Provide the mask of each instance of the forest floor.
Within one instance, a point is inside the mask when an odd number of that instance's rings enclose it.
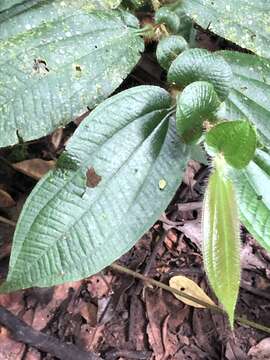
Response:
[[[229,328],[226,318],[222,315],[206,309],[195,308],[184,304],[167,291],[149,285],[109,267],[101,272],[84,280],[44,289],[35,288],[4,295],[0,295],[0,304],[37,331],[57,338],[63,347],[63,359],[67,359],[65,346],[72,342],[75,346],[73,350],[78,352],[74,360],[81,360],[79,349],[99,354],[99,359],[114,360],[148,359],[157,360],[219,360],[270,359],[270,334],[236,323],[233,333]],[[181,274],[195,281],[212,299],[216,300],[207,282],[202,263],[201,244],[201,211],[203,194],[210,168],[191,160],[187,169],[184,180],[169,207],[156,223],[118,263],[144,275],[166,283],[172,276]],[[66,128],[58,130],[50,136],[12,149],[5,149],[0,152],[0,216],[10,220],[10,224],[0,223],[0,276],[3,280],[6,275],[14,226],[25,200],[38,179],[51,167],[71,134],[82,119],[78,119]],[[270,255],[258,245],[246,231],[242,228],[242,282],[236,314],[270,327]],[[16,341],[18,333],[18,324],[16,328],[9,331],[4,327],[0,327],[0,360],[26,360],[57,359],[44,350],[41,352],[37,339],[32,339],[33,347],[29,346],[27,337]],[[164,74],[156,62],[154,55],[154,45],[149,45],[148,50],[139,64],[121,87],[121,90],[135,85],[150,84],[164,86]],[[200,35],[200,44],[213,50],[218,44],[216,38],[201,31]]]

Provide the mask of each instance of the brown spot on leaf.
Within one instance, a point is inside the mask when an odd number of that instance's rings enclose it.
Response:
[[[87,186],[91,188],[95,188],[99,183],[101,181],[102,177],[98,175],[93,167],[89,168],[91,169],[88,169],[86,174],[87,180]]]

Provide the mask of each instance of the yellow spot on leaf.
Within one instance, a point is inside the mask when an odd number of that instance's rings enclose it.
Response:
[[[164,190],[167,185],[167,183],[165,179],[160,179],[159,182],[159,186],[160,190]]]

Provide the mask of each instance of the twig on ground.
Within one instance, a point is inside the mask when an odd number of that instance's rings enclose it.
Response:
[[[56,338],[41,332],[34,329],[28,325],[2,306],[0,306],[0,324],[7,328],[11,333],[12,338],[15,340],[31,346],[43,352],[49,353],[54,356],[62,360],[72,360],[76,359],[85,360],[102,360],[102,358],[97,355],[93,353],[87,352],[81,349],[74,345],[61,342]]]
[[[16,222],[13,221],[6,218],[2,216],[0,216],[0,222],[7,224],[11,226],[16,227]]]
[[[152,285],[163,289],[170,292],[181,296],[198,304],[216,312],[222,313],[222,314],[226,315],[225,311],[220,307],[216,305],[212,305],[197,298],[193,296],[187,294],[181,291],[171,287],[163,283],[141,274],[131,270],[125,267],[115,263],[111,264],[111,268],[119,272],[121,272],[139,279],[143,281],[147,284],[151,284]],[[258,330],[260,330],[270,334],[270,328],[252,321],[248,320],[243,317],[236,316],[234,320],[240,323],[240,324],[249,326]]]

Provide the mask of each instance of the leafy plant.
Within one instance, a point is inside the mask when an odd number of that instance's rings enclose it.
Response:
[[[63,126],[88,107],[95,108],[74,133],[57,162],[56,169],[50,172],[37,184],[24,205],[15,233],[8,277],[1,290],[8,291],[35,286],[48,286],[86,277],[109,265],[129,249],[156,220],[169,203],[180,184],[187,162],[204,147],[212,159],[213,170],[205,193],[203,212],[203,252],[205,268],[212,288],[227,312],[232,327],[240,280],[240,230],[239,219],[263,246],[270,250],[270,199],[266,189],[270,181],[269,128],[269,60],[258,55],[268,56],[269,21],[264,17],[259,28],[257,15],[267,8],[264,1],[255,4],[240,0],[231,22],[223,18],[227,7],[234,7],[235,2],[176,1],[156,11],[154,23],[142,28],[131,11],[143,5],[141,1],[124,2],[104,0],[88,1],[33,1],[2,2],[0,9],[0,57],[1,71],[0,94],[0,146],[14,145],[21,139],[25,141],[49,134],[59,126]],[[119,93],[104,101],[120,84],[139,60],[144,47],[142,37],[157,40],[157,60],[167,72],[168,84],[178,90],[176,98],[164,89],[154,86],[139,86]],[[205,49],[192,48],[193,30],[188,15],[204,27],[211,26],[211,30],[253,51],[259,55],[228,51],[210,52]],[[243,24],[244,15],[248,11],[250,21],[248,29]]]

